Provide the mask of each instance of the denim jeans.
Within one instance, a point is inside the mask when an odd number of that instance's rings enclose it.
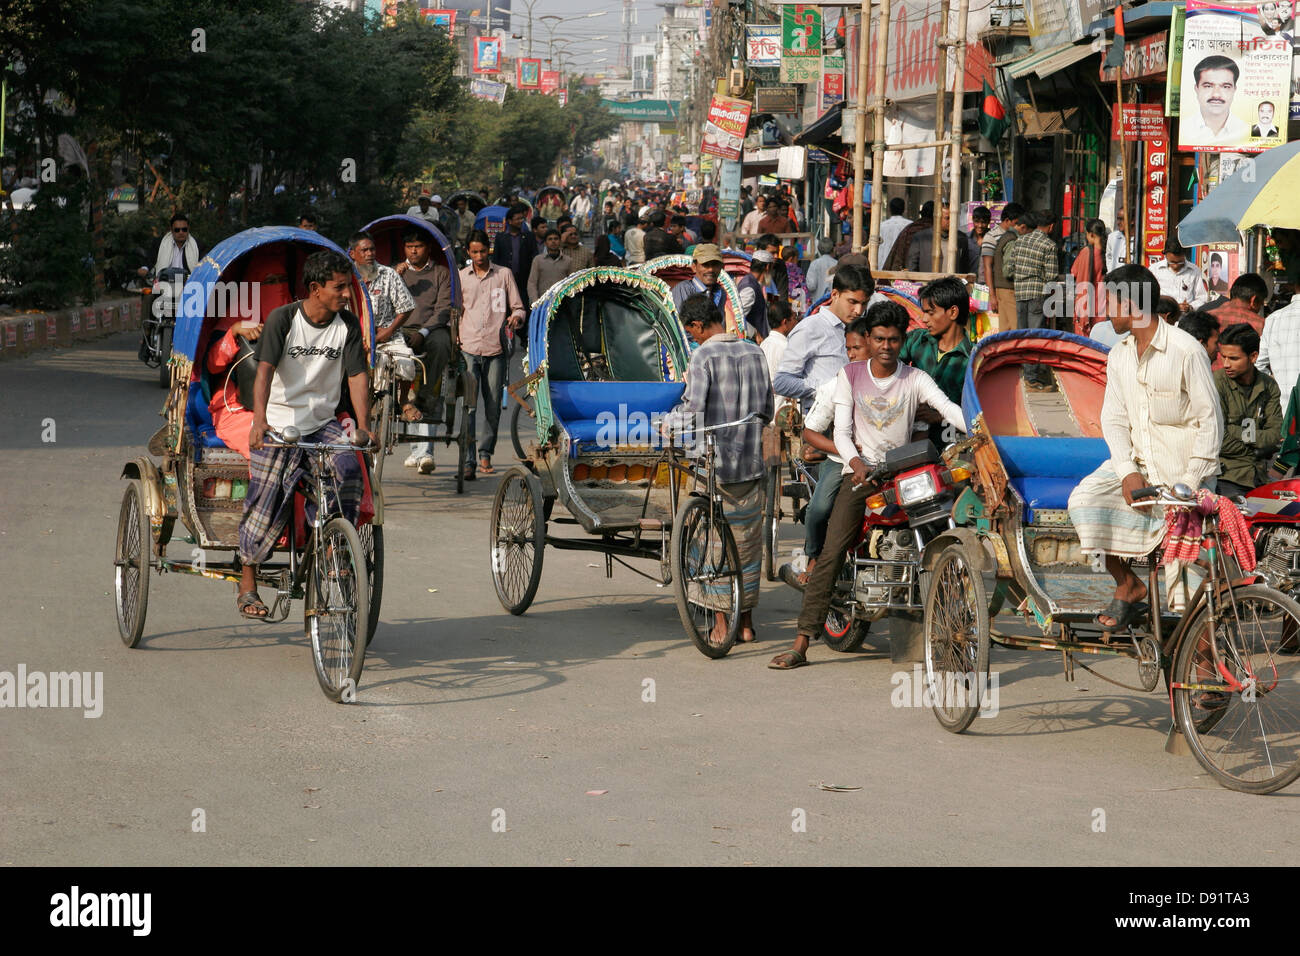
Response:
[[[822,548],[831,512],[842,478],[842,463],[828,459],[821,464],[817,478],[817,485],[805,512],[805,553],[810,559],[818,556]]]
[[[1017,299],[1017,320],[1016,325],[1018,329],[1028,329],[1051,328],[1050,324],[1045,321],[1043,296],[1030,299]],[[1024,376],[1027,381],[1046,384],[1051,382],[1050,373],[1044,364],[1030,363],[1024,366]]]
[[[495,450],[502,409],[502,399],[508,368],[509,356],[505,353],[489,356],[480,356],[465,352],[464,356],[469,366],[469,370],[478,382],[479,392],[478,410],[483,416],[481,424],[477,421],[471,424],[471,440],[467,450],[467,464],[476,464],[479,456],[491,457]],[[475,434],[475,425],[479,426]]]

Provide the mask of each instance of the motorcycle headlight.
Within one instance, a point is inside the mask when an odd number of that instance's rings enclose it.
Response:
[[[937,492],[932,473],[926,471],[898,480],[896,485],[899,505],[905,507],[925,500],[935,496]]]

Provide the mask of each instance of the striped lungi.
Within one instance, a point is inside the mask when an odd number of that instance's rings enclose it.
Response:
[[[762,557],[764,482],[760,479],[745,482],[720,484],[723,514],[737,545],[742,581],[741,611],[749,610],[758,605]],[[722,611],[730,610],[730,583],[719,582],[717,587],[706,587],[699,600],[707,606]]]
[[[1158,507],[1135,509],[1126,504],[1122,491],[1122,480],[1115,473],[1110,463],[1106,462],[1080,482],[1070,495],[1068,501],[1069,516],[1079,536],[1083,552],[1097,551],[1122,557],[1144,557],[1161,544],[1164,534],[1163,510]]]
[[[249,485],[239,532],[239,559],[246,565],[260,565],[270,554],[292,511],[293,494],[299,480],[307,471],[306,452],[298,448],[265,447],[251,452]],[[353,523],[357,521],[363,488],[362,467],[356,452],[342,452],[332,456],[334,480],[342,513]],[[308,443],[340,443],[347,440],[343,427],[335,420],[301,439]],[[314,505],[309,501],[306,506],[309,521],[314,515]]]

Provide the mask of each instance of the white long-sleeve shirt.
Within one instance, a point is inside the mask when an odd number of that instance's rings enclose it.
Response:
[[[1205,349],[1193,336],[1164,322],[1157,322],[1155,335],[1145,353],[1139,359],[1134,335],[1123,336],[1110,350],[1107,367],[1107,380],[1101,422],[1114,473],[1120,478],[1139,471],[1152,483],[1170,486],[1180,481],[1195,489],[1217,473],[1223,433],[1222,411]]]
[[[1208,287],[1200,270],[1189,261],[1185,262],[1183,267],[1176,272],[1164,260],[1150,269],[1160,286],[1160,294],[1170,296],[1180,303],[1189,303],[1192,309],[1197,309],[1208,303],[1210,297]]]
[[[1291,392],[1300,376],[1300,294],[1295,294],[1287,306],[1269,314],[1265,320],[1256,367],[1270,375],[1277,381],[1281,394],[1281,405],[1284,411],[1287,409]]]
[[[962,433],[966,427],[960,406],[951,402],[929,375],[914,367],[899,364],[894,374],[886,379],[878,379],[870,372],[870,361],[848,363],[836,377],[834,439],[837,450],[844,462],[843,475],[852,473],[851,463],[862,448],[861,456],[871,467],[883,461],[888,451],[910,443],[917,406],[923,403],[938,411],[947,423]]]

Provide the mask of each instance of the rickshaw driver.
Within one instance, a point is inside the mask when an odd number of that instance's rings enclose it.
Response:
[[[743,420],[756,415],[766,424],[774,415],[774,402],[765,355],[752,342],[726,334],[724,315],[705,293],[697,293],[684,300],[678,314],[686,332],[699,347],[692,353],[686,375],[686,386],[682,401],[664,418],[664,429],[683,427],[692,416],[705,427]],[[736,540],[742,580],[742,592],[739,641],[757,641],[751,613],[759,598],[762,551],[762,519],[765,469],[762,448],[762,423],[755,422],[716,431],[716,457],[717,481],[723,493],[723,514]],[[725,613],[718,610],[711,639],[720,644],[729,628]]]
[[[264,448],[263,440],[268,430],[296,426],[307,443],[340,443],[350,440],[362,445],[369,443],[368,371],[363,336],[357,316],[347,310],[352,272],[346,259],[332,251],[320,251],[306,258],[303,277],[309,291],[307,299],[275,309],[269,316],[259,340],[257,377],[254,386],[254,417],[249,436],[251,454],[249,486],[240,527],[238,555],[242,568],[236,604],[242,617],[262,620],[269,612],[257,591],[256,570],[270,553],[291,513],[297,476],[304,467],[304,452],[296,448]],[[344,517],[356,522],[363,488],[361,465],[355,452],[341,452],[331,456]],[[335,417],[345,376],[357,424],[352,440]]]
[[[1211,487],[1217,472],[1224,428],[1222,412],[1205,348],[1191,335],[1158,319],[1154,311],[1160,293],[1157,277],[1142,266],[1131,264],[1114,269],[1104,277],[1114,330],[1123,337],[1110,349],[1100,425],[1111,457],[1078,484],[1068,499],[1069,516],[1078,533],[1082,551],[1104,553],[1106,569],[1117,582],[1113,601],[1095,620],[1105,629],[1125,628],[1148,610],[1148,589],[1134,573],[1127,559],[1149,555],[1163,540],[1166,522],[1157,509],[1133,509],[1133,493],[1144,486],[1183,483],[1192,488]],[[1180,614],[1187,601],[1186,587],[1177,587],[1183,562],[1168,562],[1165,571],[1170,610]]]
[[[695,276],[690,280],[679,283],[672,291],[673,304],[679,311],[686,298],[696,294],[707,294],[715,306],[722,310],[725,304],[725,291],[718,280],[724,267],[721,251],[716,244],[702,244],[696,246],[692,256],[692,270]]]
[[[910,443],[918,408],[923,403],[937,411],[945,422],[961,432],[966,429],[961,407],[950,401],[933,379],[920,369],[899,363],[899,357],[909,322],[907,311],[894,301],[874,304],[867,313],[869,361],[846,364],[836,377],[834,443],[844,463],[842,475],[850,478],[850,484],[841,483],[835,498],[822,547],[821,557],[809,575],[797,624],[797,632],[792,650],[777,654],[767,665],[773,669],[792,669],[806,664],[811,638],[824,626],[835,584],[862,527],[868,496],[877,489],[867,480],[873,465],[884,461],[889,450]]]

